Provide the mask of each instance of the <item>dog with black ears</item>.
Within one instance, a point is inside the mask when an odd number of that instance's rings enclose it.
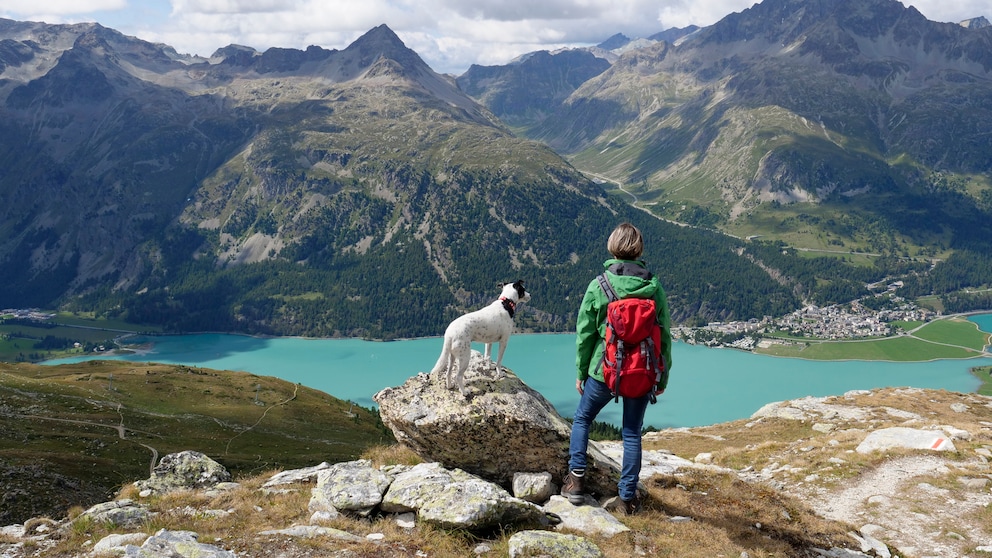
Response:
[[[496,361],[496,379],[504,378],[504,374],[501,364],[508,340],[514,329],[514,317],[517,305],[530,300],[530,293],[526,291],[522,279],[511,283],[501,283],[497,285],[503,289],[498,299],[489,305],[476,311],[465,314],[453,320],[445,330],[442,352],[431,373],[433,375],[446,373],[446,387],[453,390],[456,382],[461,394],[465,397],[464,374],[469,364],[472,342],[485,343],[485,357],[491,360],[492,343],[499,343]]]

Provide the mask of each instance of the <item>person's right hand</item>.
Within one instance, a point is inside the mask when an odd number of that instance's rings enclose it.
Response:
[[[579,394],[582,395],[584,391],[584,384],[583,380],[576,379],[576,388]]]

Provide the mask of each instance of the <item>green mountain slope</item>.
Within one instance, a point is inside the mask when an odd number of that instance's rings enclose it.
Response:
[[[987,266],[992,230],[992,142],[989,125],[992,106],[992,29],[928,21],[917,11],[892,0],[830,1],[766,0],[674,43],[661,42],[624,53],[608,70],[586,81],[552,113],[531,118],[534,108],[521,105],[511,117],[528,136],[546,143],[588,174],[608,180],[613,190],[660,217],[745,237],[756,237],[864,265],[881,256],[932,262],[937,276],[958,276],[957,288],[945,279],[915,275],[902,277],[915,285],[906,295],[950,293],[964,287],[988,287],[988,276],[967,271],[970,266]],[[506,81],[485,82],[472,96],[491,104],[493,92],[509,97]],[[984,303],[967,294],[964,307],[983,308]],[[834,284],[844,273],[821,277]]]
[[[738,240],[666,224],[609,196],[545,145],[515,137],[491,113],[461,92],[450,79],[433,72],[385,26],[376,27],[343,51],[271,49],[262,53],[234,46],[219,50],[210,60],[183,58],[164,45],[151,45],[95,25],[63,26],[2,22],[8,40],[34,46],[30,60],[6,59],[2,121],[17,141],[4,141],[0,153],[13,172],[0,178],[3,239],[0,243],[0,307],[59,305],[183,331],[221,330],[260,333],[390,338],[439,334],[457,314],[491,302],[498,282],[523,278],[535,296],[518,317],[522,330],[568,331],[585,284],[601,269],[608,232],[621,220],[635,221],[649,236],[648,260],[667,283],[678,319],[727,319],[779,314],[800,304],[792,288],[740,253]]]
[[[656,214],[687,222],[718,227],[742,236],[759,235],[779,238],[797,246],[920,255],[987,245],[990,212],[989,119],[992,114],[992,32],[927,21],[919,12],[890,0],[863,2],[810,2],[767,0],[698,32],[677,46],[662,43],[627,54],[605,72],[585,84],[532,134],[568,155],[577,166],[619,180]]]
[[[321,392],[273,378],[244,373],[155,364],[92,361],[73,365],[45,366],[0,364],[0,490],[3,494],[0,524],[7,525],[43,515],[62,516],[71,505],[87,506],[107,500],[124,485],[147,477],[160,456],[191,449],[208,455],[237,475],[354,459],[372,445],[393,443],[392,437],[374,412],[336,399]]]

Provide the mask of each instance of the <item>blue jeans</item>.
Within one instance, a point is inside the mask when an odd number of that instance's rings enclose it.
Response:
[[[637,399],[622,397],[623,412],[622,420],[623,457],[621,467],[621,478],[617,488],[621,499],[629,501],[635,497],[641,466],[642,451],[641,434],[645,412],[650,399],[650,395]],[[613,396],[605,383],[589,377],[585,382],[582,395],[573,419],[570,441],[569,470],[585,469],[587,464],[587,451],[590,426],[602,409],[613,400]]]

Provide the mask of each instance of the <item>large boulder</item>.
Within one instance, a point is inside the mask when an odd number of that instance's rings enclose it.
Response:
[[[447,470],[438,463],[422,463],[412,467],[399,465],[375,469],[367,459],[336,464],[318,473],[317,484],[313,489],[309,508],[313,511],[345,512],[365,517],[376,509],[389,513],[415,512],[418,519],[446,529],[488,530],[507,525],[534,525],[547,523],[544,511],[532,503],[513,497],[499,486],[461,470]]]
[[[371,463],[368,459],[335,464],[317,473],[317,483],[312,492],[312,498],[309,507],[311,511],[329,511],[333,510],[351,512],[367,517],[380,503],[383,495],[390,485],[392,480],[389,476],[378,469],[373,468]]]
[[[74,519],[72,523],[77,524],[83,520],[87,520],[97,523],[107,523],[126,528],[132,528],[139,527],[152,516],[146,506],[136,503],[129,499],[117,500],[94,505]]]
[[[134,485],[143,493],[163,493],[183,489],[207,489],[231,481],[232,476],[222,465],[205,455],[199,452],[189,450],[164,456],[153,470],[149,479],[134,482]]]
[[[449,468],[458,468],[508,488],[512,486],[513,474],[550,472],[559,486],[567,471],[570,425],[541,394],[529,387],[507,368],[504,378],[495,379],[495,365],[477,351],[473,351],[465,375],[467,396],[445,387],[445,377],[421,373],[409,379],[401,386],[387,388],[374,395],[383,421],[391,430],[398,441],[411,449],[426,461],[438,462]],[[616,495],[620,466],[591,443],[589,449],[590,467],[586,475],[586,489],[599,496]]]

